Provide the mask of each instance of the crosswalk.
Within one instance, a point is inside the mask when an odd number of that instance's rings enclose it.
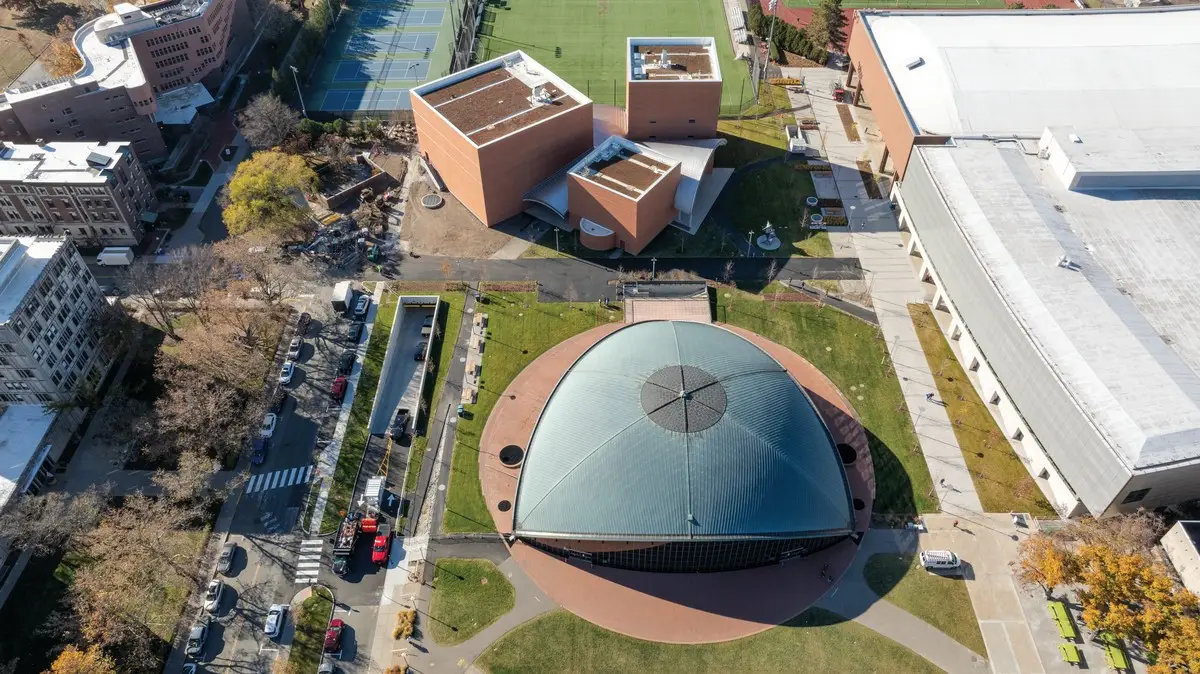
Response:
[[[298,561],[296,565],[296,571],[295,584],[312,584],[317,582],[321,564],[322,551],[324,543],[324,539],[310,539],[301,541]]]
[[[277,470],[272,472],[253,475],[247,483],[245,493],[251,494],[279,488],[308,483],[312,476],[313,465]]]

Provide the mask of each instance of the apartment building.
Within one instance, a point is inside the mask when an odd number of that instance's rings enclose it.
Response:
[[[86,23],[76,31],[73,40],[84,66],[72,75],[13,88],[0,93],[0,141],[22,143],[72,141],[128,141],[143,161],[163,160],[168,152],[159,124],[180,125],[191,123],[198,108],[214,101],[207,87],[216,87],[230,71],[253,31],[244,0],[168,0],[139,7],[125,3],[117,4],[112,12]]]
[[[68,398],[82,383],[97,385],[107,370],[111,358],[100,351],[97,338],[90,326],[91,317],[104,300],[96,281],[71,242],[59,237],[0,237],[0,404],[44,404]]]
[[[36,145],[0,144],[0,235],[53,235],[69,237],[81,246],[138,245],[144,236],[146,220],[151,220],[158,205],[151,184],[129,143],[67,143]]]

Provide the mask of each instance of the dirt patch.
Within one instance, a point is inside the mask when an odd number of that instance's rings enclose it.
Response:
[[[487,258],[504,246],[512,237],[499,231],[487,227],[449,192],[443,192],[444,204],[436,209],[428,209],[420,204],[421,196],[435,192],[425,179],[414,182],[409,194],[409,205],[405,213],[402,238],[408,245],[410,251],[421,255],[432,255],[477,258]]]
[[[870,199],[883,199],[882,195],[874,175],[873,169],[870,161],[865,159],[861,159],[856,162],[859,171],[861,180]]]
[[[860,137],[858,133],[857,126],[848,105],[844,104],[837,104],[837,110],[843,126],[844,132],[848,140],[852,142],[856,142],[860,141]]]
[[[408,169],[410,156],[406,153],[400,154],[389,152],[385,154],[376,154],[371,157],[372,161],[387,173],[395,180],[397,184],[402,184],[405,178]]]

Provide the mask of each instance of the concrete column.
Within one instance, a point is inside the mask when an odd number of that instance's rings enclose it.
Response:
[[[910,236],[909,240],[906,245],[906,252],[909,256],[916,254],[920,257],[920,252],[918,248],[917,240],[915,236]],[[903,225],[900,229],[904,229]]]
[[[844,85],[847,89],[851,87],[856,70],[854,65],[852,61],[848,66],[846,79]]]
[[[889,149],[886,144],[885,144],[877,173],[883,174],[886,173],[886,168],[890,155]],[[855,103],[857,104],[857,97],[856,95]]]

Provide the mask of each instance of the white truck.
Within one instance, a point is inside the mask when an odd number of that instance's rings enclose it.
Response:
[[[331,295],[331,304],[336,311],[344,312],[348,310],[353,299],[353,288],[351,282],[347,281],[343,281],[336,284]]]
[[[96,263],[101,266],[129,266],[133,261],[135,256],[131,247],[106,247],[96,256]]]

